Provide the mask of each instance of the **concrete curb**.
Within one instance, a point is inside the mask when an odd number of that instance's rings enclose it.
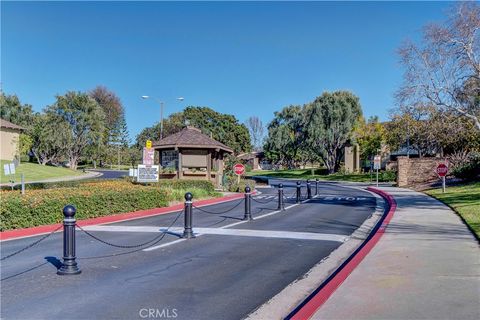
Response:
[[[303,302],[337,270],[347,258],[351,256],[362,244],[366,240],[385,212],[385,204],[384,199],[377,194],[370,191],[370,193],[376,197],[377,201],[376,209],[368,219],[350,236],[348,240],[335,250],[327,257],[323,259],[314,266],[303,276],[290,284],[279,293],[248,315],[247,319],[282,319]],[[348,188],[366,191],[364,188],[349,186]]]
[[[112,223],[116,222],[125,221],[148,217],[170,213],[183,210],[185,204],[181,203],[172,206],[161,208],[157,208],[113,215],[82,220],[78,220],[78,225],[83,226]],[[56,224],[46,225],[28,228],[11,230],[0,232],[0,241],[6,241],[29,237],[45,234],[51,232],[63,224],[58,223]],[[238,194],[225,196],[217,198],[201,200],[194,202],[196,206],[204,206],[236,200],[244,197],[243,192]],[[62,233],[62,230],[57,231]]]

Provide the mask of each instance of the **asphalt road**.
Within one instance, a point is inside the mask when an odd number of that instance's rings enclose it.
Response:
[[[128,170],[102,170],[97,169],[93,170],[89,170],[89,171],[102,173],[103,174],[95,179],[115,179],[120,178],[124,176],[128,176],[129,173]]]
[[[156,237],[178,217],[172,227],[162,240],[137,249],[120,249],[103,244],[77,230],[77,261],[83,273],[76,276],[56,276],[62,253],[62,234],[54,234],[32,248],[2,262],[1,275],[1,319],[134,319],[157,318],[196,319],[241,319],[275,295],[286,286],[300,277],[334,250],[375,211],[376,200],[370,193],[360,190],[322,183],[319,197],[281,212],[276,211],[276,189],[262,189],[263,194],[255,197],[251,207],[255,221],[243,222],[243,203],[238,200],[201,208],[213,212],[221,212],[238,205],[226,214],[211,214],[194,209],[194,232],[198,233],[195,239],[183,240],[179,238],[183,224],[182,212],[87,228],[94,235],[112,243],[129,245],[144,242]],[[2,242],[2,257],[35,241],[38,237]],[[286,188],[285,196],[294,194],[294,188]],[[293,205],[293,198],[286,202],[287,207]]]

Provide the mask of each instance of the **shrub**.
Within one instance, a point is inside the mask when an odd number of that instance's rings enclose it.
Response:
[[[253,180],[248,180],[241,178],[239,183],[237,177],[234,177],[227,179],[227,183],[225,187],[226,187],[227,191],[232,192],[244,192],[247,185],[251,188],[252,192],[255,187],[255,181]]]
[[[457,165],[453,168],[452,173],[456,177],[465,180],[476,180],[480,174],[480,153],[472,153],[468,156],[468,160],[462,163]]]
[[[161,187],[168,187],[176,189],[183,189],[187,190],[191,188],[203,189],[209,192],[213,192],[214,190],[214,186],[210,181],[202,180],[162,180],[157,183],[153,183],[152,185],[157,185]]]
[[[185,192],[192,192],[195,199],[220,195],[213,190],[213,185],[206,181],[188,181],[161,183],[150,185],[133,184],[127,181],[120,180],[112,181],[99,181],[81,183],[68,187],[62,187],[54,189],[29,190],[23,197],[18,191],[2,191],[0,203],[0,231],[61,222],[63,218],[62,209],[67,204],[74,204],[77,209],[77,219],[90,218],[166,206],[173,201],[183,201]]]
[[[315,174],[316,175],[328,175],[329,173],[327,168],[318,168],[314,170]]]
[[[395,181],[396,179],[396,171],[391,170],[387,170],[379,173],[379,181],[384,182],[388,182]]]

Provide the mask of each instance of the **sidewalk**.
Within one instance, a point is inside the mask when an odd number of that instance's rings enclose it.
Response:
[[[84,174],[76,176],[66,176],[54,178],[44,179],[43,180],[29,181],[25,182],[25,185],[39,183],[61,182],[66,181],[72,181],[96,178],[103,175],[101,173],[88,171],[84,173]],[[1,183],[0,186],[12,186],[12,184],[10,183]],[[20,185],[22,184],[18,182],[13,185],[15,186]]]
[[[454,212],[440,202],[423,194],[406,189],[383,186],[382,190],[391,194],[397,202],[397,209],[382,238],[360,264],[317,312],[313,315],[312,319],[480,319],[480,251],[478,242]]]

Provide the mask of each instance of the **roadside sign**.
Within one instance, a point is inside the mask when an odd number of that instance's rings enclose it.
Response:
[[[11,174],[10,172],[10,168],[9,164],[4,164],[4,173],[5,175],[9,175]]]
[[[154,150],[155,149],[151,148],[144,147],[143,152],[143,165],[150,166],[152,166],[154,163]]]
[[[380,155],[376,155],[374,158],[374,169],[376,170],[380,169],[381,165],[381,157]]]
[[[436,169],[437,174],[441,177],[445,177],[446,176],[448,172],[448,168],[445,164],[441,163],[440,165],[439,163]]]
[[[150,149],[151,147],[152,149],[152,141],[151,140],[147,140],[146,143],[146,148]]]
[[[442,163],[441,163],[437,165],[436,172],[438,175],[442,180],[442,192],[445,193],[446,187],[446,183],[445,178],[448,172],[448,167],[446,164]]]
[[[157,165],[153,165],[149,166],[145,165],[138,165],[137,177],[137,181],[140,182],[158,182],[159,176],[159,166]]]
[[[379,170],[381,167],[381,157],[380,155],[376,155],[375,157],[374,155],[374,170],[376,170],[376,186],[378,187],[379,174]]]
[[[244,174],[245,172],[245,166],[242,164],[236,164],[233,166],[233,170],[235,174],[240,175]]]

